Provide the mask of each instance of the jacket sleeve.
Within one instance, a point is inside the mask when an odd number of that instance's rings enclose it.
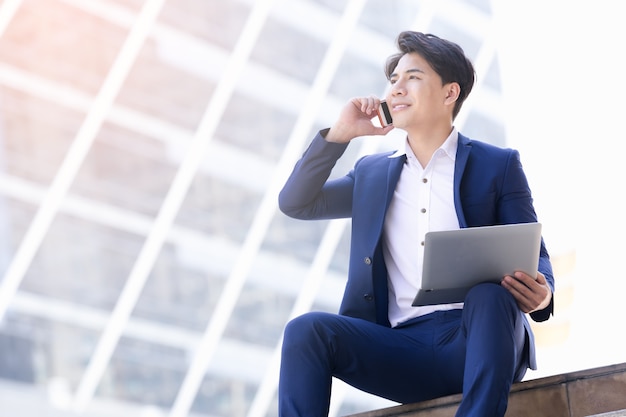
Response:
[[[537,322],[547,321],[554,312],[554,298],[555,284],[551,262],[542,238],[541,245],[541,250],[538,269],[546,278],[546,280],[552,291],[552,297],[548,306],[542,310],[537,311],[530,314],[531,318]]]
[[[327,142],[324,137],[327,130],[318,133],[295,166],[279,195],[279,208],[285,214],[293,218],[305,220],[343,218],[351,216],[353,179],[351,174],[333,180],[329,180],[331,172],[337,161],[344,153],[349,144],[337,144]]]
[[[518,151],[512,151],[504,179],[503,194],[502,203],[503,207],[501,211],[509,217],[503,219],[505,223],[532,222],[538,221],[533,204],[530,188],[522,166]],[[548,320],[553,313],[554,307],[554,296],[555,284],[553,272],[549,254],[544,241],[542,237],[540,248],[540,255],[538,267],[538,271],[544,275],[549,286],[552,292],[552,298],[549,305],[545,308],[530,314],[531,318],[535,321],[539,322]]]

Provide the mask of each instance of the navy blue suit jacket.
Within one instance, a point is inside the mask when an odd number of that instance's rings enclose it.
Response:
[[[348,145],[328,143],[319,132],[295,167],[279,195],[279,204],[282,211],[290,217],[307,220],[318,219],[352,218],[352,229],[349,274],[339,313],[389,326],[388,317],[387,272],[383,256],[381,240],[385,216],[406,157],[391,158],[391,152],[365,156],[358,161],[350,173],[340,178],[329,180],[332,169]],[[517,150],[500,148],[459,135],[454,178],[454,203],[460,227],[466,227],[533,222],[537,220],[529,187]],[[554,280],[549,256],[542,239],[538,270],[544,274],[554,292]],[[535,370],[534,339],[528,322],[524,314],[525,325],[529,338],[529,366]],[[553,300],[548,307],[530,315],[536,321],[548,320],[553,310]]]

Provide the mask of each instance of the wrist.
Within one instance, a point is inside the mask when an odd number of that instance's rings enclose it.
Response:
[[[345,143],[349,142],[352,138],[348,132],[344,129],[335,125],[330,128],[326,130],[326,134],[322,134],[327,142],[336,143]]]

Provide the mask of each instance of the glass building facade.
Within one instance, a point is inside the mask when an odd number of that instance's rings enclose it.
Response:
[[[497,51],[491,33],[491,1],[335,0],[4,0],[0,2],[0,352],[0,399],[5,409],[22,410],[19,416],[147,416],[276,417],[276,387],[282,329],[289,318],[308,310],[337,311],[347,270],[349,221],[302,222],[287,218],[277,210],[277,194],[292,166],[316,131],[330,124],[345,101],[355,95],[383,95],[387,85],[382,68],[400,30],[413,29],[436,34],[459,43],[475,63],[479,81],[456,124],[468,136],[505,146],[506,142]],[[344,415],[390,404],[347,387],[336,381],[331,414]],[[383,141],[364,138],[354,142],[336,168],[336,175],[346,173],[360,154],[397,146],[402,137]]]

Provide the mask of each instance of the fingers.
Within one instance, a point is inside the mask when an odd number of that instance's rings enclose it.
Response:
[[[528,287],[524,283],[520,281],[516,278],[511,276],[505,276],[501,283],[501,285],[505,288],[512,294],[516,301],[520,309],[525,313],[531,312],[533,308],[532,293]]]
[[[360,112],[370,117],[376,116],[381,101],[378,97],[374,96],[370,96],[368,97],[364,97],[356,98],[352,99],[353,104],[354,104],[359,108]]]
[[[385,135],[395,128],[391,125],[384,127],[379,127],[373,123],[372,119],[377,116],[377,111],[381,100],[374,96],[366,97],[353,98],[345,105],[337,120],[330,129],[325,138],[328,142],[346,143],[357,137],[371,135]]]
[[[549,295],[550,291],[543,274],[538,273],[536,279],[522,272],[517,272],[512,276],[505,276],[501,284],[504,287],[512,294],[521,310],[527,313],[534,311],[543,304]]]

